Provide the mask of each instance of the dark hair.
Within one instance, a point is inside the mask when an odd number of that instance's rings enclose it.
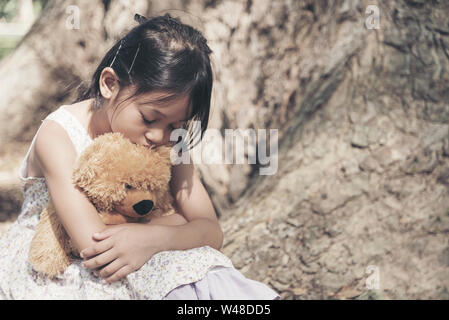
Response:
[[[209,56],[212,52],[201,32],[190,26],[182,23],[179,19],[167,14],[150,18],[135,14],[135,20],[140,23],[130,31],[122,38],[107,52],[94,73],[88,87],[84,89],[80,85],[80,91],[76,101],[94,98],[92,110],[102,108],[103,100],[99,87],[99,81],[102,70],[106,67],[112,67],[117,75],[121,87],[132,85],[136,86],[135,96],[155,90],[169,91],[170,95],[162,99],[164,101],[188,94],[191,111],[191,117],[187,124],[190,138],[187,144],[189,147],[197,135],[199,130],[192,131],[192,121],[201,120],[201,132],[198,142],[200,141],[208,125],[213,77]]]

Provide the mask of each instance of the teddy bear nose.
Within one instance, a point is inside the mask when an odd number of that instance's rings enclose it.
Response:
[[[138,214],[142,216],[145,215],[150,212],[153,208],[154,204],[152,200],[142,200],[133,206],[133,208],[137,213]]]

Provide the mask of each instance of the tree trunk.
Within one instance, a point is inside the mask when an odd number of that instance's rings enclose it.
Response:
[[[272,176],[253,176],[223,222],[226,239],[224,251],[246,275],[269,283],[281,292],[283,298],[302,299],[358,298],[411,299],[448,298],[449,276],[449,199],[447,195],[449,183],[449,109],[448,72],[449,35],[448,2],[398,1],[378,4],[380,11],[379,29],[369,29],[364,25],[370,14],[365,14],[369,1],[312,1],[291,6],[288,1],[278,1],[251,7],[248,12],[242,12],[238,20],[246,22],[251,28],[238,27],[227,46],[239,55],[226,51],[222,55],[236,60],[226,68],[227,96],[237,97],[228,104],[238,104],[235,118],[230,111],[231,124],[253,107],[263,120],[259,122],[267,128],[280,128],[279,155],[279,170]],[[249,80],[237,70],[251,70]],[[238,39],[251,39],[251,45],[241,44]],[[256,124],[256,120],[245,118],[249,125]],[[267,12],[263,19],[255,12]],[[378,274],[380,283],[373,282]],[[236,85],[244,79],[246,84]]]
[[[357,0],[319,1],[174,1],[157,8],[142,0],[132,2],[134,9],[124,9],[120,1],[89,2],[81,1],[52,2],[14,53],[0,64],[0,117],[2,142],[20,149],[4,151],[17,163],[45,115],[60,105],[73,99],[72,90],[81,80],[87,79],[114,39],[133,23],[132,17],[135,12],[151,15],[168,8],[178,8],[189,12],[185,19],[203,31],[213,52],[215,79],[210,127],[219,129],[223,136],[226,128],[278,129],[278,168],[273,175],[261,175],[262,164],[196,164],[217,210],[225,235],[223,251],[247,277],[269,284],[285,299],[449,299],[449,196],[449,108],[448,104],[449,36],[448,2],[414,0],[379,2]],[[80,7],[80,30],[69,30],[64,27],[67,17],[65,10],[70,3]],[[376,9],[380,15],[376,21]]]

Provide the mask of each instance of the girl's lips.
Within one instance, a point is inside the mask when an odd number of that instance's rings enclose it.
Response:
[[[151,144],[148,140],[145,141],[146,143],[142,145],[148,148],[151,148],[152,144],[152,142]]]
[[[142,145],[145,147],[149,149],[153,149],[157,146],[150,144],[145,144],[147,145]]]

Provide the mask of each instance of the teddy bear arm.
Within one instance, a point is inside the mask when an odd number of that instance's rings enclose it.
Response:
[[[36,271],[43,273],[51,277],[61,274],[69,266],[71,262],[69,255],[70,251],[70,241],[68,236],[58,218],[52,204],[48,204],[50,205],[41,213],[39,222],[36,227],[35,233],[30,245],[29,254],[29,262]]]

